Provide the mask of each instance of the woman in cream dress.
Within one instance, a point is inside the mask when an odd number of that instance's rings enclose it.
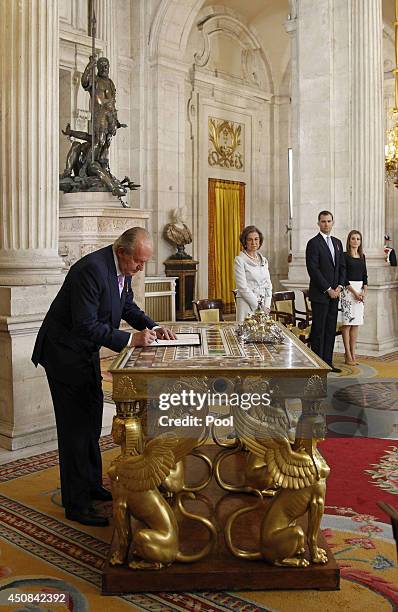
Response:
[[[263,306],[265,311],[268,312],[270,308],[272,295],[272,286],[268,266],[268,261],[259,251],[263,243],[263,235],[259,229],[254,226],[247,226],[242,232],[240,236],[240,241],[244,250],[235,258],[234,266],[234,270],[237,293],[236,317],[238,321],[243,321],[247,314],[253,312],[257,307],[259,298],[263,298]]]

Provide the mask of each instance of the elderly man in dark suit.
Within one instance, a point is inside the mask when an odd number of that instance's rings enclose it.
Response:
[[[310,340],[310,344],[313,351],[329,364],[334,372],[342,371],[332,365],[333,353],[337,320],[339,295],[344,286],[345,280],[345,260],[341,241],[330,235],[334,222],[333,215],[328,211],[321,211],[318,216],[318,225],[321,231],[307,243],[306,254],[306,260],[307,270],[310,277],[309,295],[312,309],[312,320]]]
[[[99,444],[102,423],[103,401],[99,356],[99,350],[102,345],[119,353],[125,346],[147,346],[159,338],[175,338],[174,333],[167,328],[158,326],[134,303],[130,277],[143,268],[154,250],[148,232],[142,228],[131,228],[122,234],[113,244],[85,256],[71,267],[40,328],[31,360],[36,366],[40,363],[45,368],[54,406],[57,427],[62,499],[66,517],[86,525],[107,526],[108,520],[93,507],[92,500],[111,500],[111,494],[102,485],[102,465]],[[132,333],[118,329],[121,318],[139,332]]]

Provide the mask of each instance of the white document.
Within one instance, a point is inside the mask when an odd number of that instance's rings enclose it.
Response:
[[[193,346],[201,344],[200,338],[200,334],[196,333],[176,333],[177,338],[175,340],[171,339],[158,339],[153,342],[151,346]]]

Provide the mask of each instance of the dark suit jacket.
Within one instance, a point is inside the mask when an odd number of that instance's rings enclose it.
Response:
[[[388,261],[391,266],[397,266],[397,258],[396,254],[395,249],[391,248],[391,250],[389,254]]]
[[[331,237],[335,252],[335,264],[333,264],[332,256],[323,236],[319,233],[307,243],[306,254],[306,260],[307,270],[310,277],[309,298],[313,302],[328,303],[330,298],[326,292],[329,287],[336,289],[338,285],[345,286],[345,259],[343,255],[343,249],[341,241],[334,237]]]
[[[145,314],[133,301],[131,286],[131,277],[125,277],[125,287],[120,298],[112,246],[108,246],[82,258],[71,267],[60,290],[52,303],[39,331],[31,360],[36,366],[40,362],[51,376],[63,382],[81,384],[92,370],[93,355],[97,355],[101,345],[119,352],[128,344],[130,333],[118,329],[121,318],[137,330],[154,327],[156,323]]]

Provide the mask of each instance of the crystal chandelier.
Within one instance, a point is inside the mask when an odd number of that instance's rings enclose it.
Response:
[[[387,180],[398,186],[398,0],[396,0],[395,13],[395,21],[394,25],[395,29],[395,46],[396,66],[394,70],[395,80],[395,103],[394,107],[390,112],[390,117],[394,124],[392,128],[387,131],[387,143],[385,146],[385,168]]]

